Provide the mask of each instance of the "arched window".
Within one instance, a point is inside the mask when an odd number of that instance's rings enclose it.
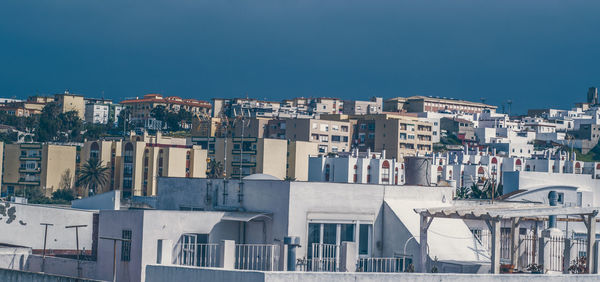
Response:
[[[582,170],[581,168],[581,164],[580,162],[576,162],[575,165],[575,174],[581,174]]]
[[[399,170],[397,166],[395,169],[394,184],[397,185],[398,185],[398,176]]]
[[[485,177],[485,172],[484,168],[480,166],[478,169],[477,174],[479,184],[480,183],[482,183],[484,181]]]
[[[531,168],[529,164],[527,164],[525,170],[526,171],[531,171]]]
[[[371,181],[371,167],[372,166],[368,165],[367,170],[367,183],[370,183]]]
[[[448,175],[448,180],[452,180],[453,179],[452,170],[449,170]]]
[[[520,171],[522,168],[522,163],[520,159],[517,159],[515,163],[515,170]]]
[[[326,164],[325,169],[325,181],[328,182],[329,182],[330,178],[330,165],[328,164]]]
[[[389,184],[389,180],[390,168],[389,162],[386,160],[385,160],[382,165],[382,182],[385,184]]]
[[[358,169],[357,165],[354,165],[353,169],[354,169],[353,179],[353,183],[357,183],[357,178],[358,174],[357,176]]]
[[[440,182],[442,179],[443,168],[442,166],[438,166],[437,169],[437,182]]]

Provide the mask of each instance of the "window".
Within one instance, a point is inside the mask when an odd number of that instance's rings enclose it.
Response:
[[[369,245],[370,237],[370,233],[371,225],[365,224],[360,224],[359,231],[359,242],[358,246],[359,250],[359,255],[367,255],[371,252],[369,250],[370,248],[370,243]]]
[[[121,244],[121,261],[130,261],[131,251],[131,245],[132,231],[130,230],[122,230],[122,239],[129,239],[129,241],[122,241]]]
[[[341,140],[341,136],[336,135],[332,135],[331,138],[332,142],[340,142]]]
[[[557,198],[558,196],[557,202],[560,204],[564,204],[564,193],[557,193]]]

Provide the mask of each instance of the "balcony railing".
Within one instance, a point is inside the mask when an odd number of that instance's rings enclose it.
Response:
[[[387,257],[372,257],[368,258],[359,258],[357,264],[357,272],[384,272],[388,273],[403,272],[406,267],[410,264],[407,260],[405,263],[405,258]]]
[[[275,271],[278,270],[279,256],[279,245],[261,244],[236,244],[236,259],[235,268],[245,270]]]

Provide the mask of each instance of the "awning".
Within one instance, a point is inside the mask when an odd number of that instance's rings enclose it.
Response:
[[[225,212],[225,213],[221,220],[224,221],[229,221],[248,222],[256,219],[263,218],[269,219],[273,218],[271,213],[257,212]]]

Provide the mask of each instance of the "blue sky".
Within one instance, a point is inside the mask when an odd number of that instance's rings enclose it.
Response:
[[[205,1],[201,0],[105,0],[101,1],[69,0],[40,1],[24,0],[2,0],[0,4],[0,97],[24,97],[38,93],[46,94],[69,90],[91,96],[119,99],[138,96],[151,92],[198,98],[248,96],[277,100],[295,96],[334,96],[347,99],[365,99],[374,95],[386,97],[421,95],[444,96],[478,101],[484,96],[490,104],[502,105],[508,98],[513,100],[513,112],[522,112],[531,107],[571,107],[574,102],[584,101],[588,86],[600,85],[600,1],[523,1],[448,0],[444,1],[322,0]]]

